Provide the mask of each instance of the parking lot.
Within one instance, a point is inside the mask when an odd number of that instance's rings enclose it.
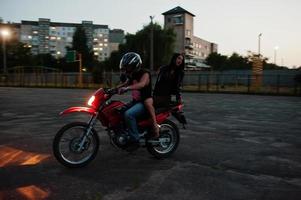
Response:
[[[98,123],[97,128],[101,146],[96,158],[89,166],[79,169],[68,169],[59,164],[52,155],[52,141],[59,128],[71,121],[87,121],[88,117],[83,114],[77,114],[73,116],[59,117],[58,113],[68,107],[75,106],[83,106],[94,90],[66,89],[16,88],[0,87],[0,199],[77,199],[148,200],[187,199],[191,200],[208,199],[285,199],[296,200],[301,198],[301,97],[296,97],[193,93],[184,93],[183,97],[185,104],[184,109],[188,122],[186,131],[180,125],[181,139],[178,149],[170,158],[162,160],[155,159],[143,148],[131,154],[117,149],[110,145],[107,135]],[[115,99],[127,100],[130,96],[116,96]]]

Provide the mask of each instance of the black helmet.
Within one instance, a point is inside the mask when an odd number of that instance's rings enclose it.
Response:
[[[142,62],[141,58],[139,54],[133,52],[129,52],[124,55],[123,56],[120,62],[120,69],[123,70],[130,72],[134,72],[132,71],[139,69],[142,64]]]

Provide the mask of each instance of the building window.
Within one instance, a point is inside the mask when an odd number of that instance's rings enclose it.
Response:
[[[174,24],[183,24],[183,16],[181,15],[175,15],[174,17],[173,15],[173,20]]]
[[[168,16],[167,20],[170,24],[171,21],[171,18],[169,17]]]
[[[187,36],[191,36],[191,31],[190,30],[186,30],[186,34]]]

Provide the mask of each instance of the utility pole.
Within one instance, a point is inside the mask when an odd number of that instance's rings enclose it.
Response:
[[[79,61],[78,59],[79,63],[79,85],[81,88],[83,83],[82,74],[82,55],[80,52],[78,55],[79,57]]]
[[[150,27],[151,25],[150,29],[151,27],[150,40],[150,67],[151,71],[154,71],[154,67],[153,56],[154,58],[153,51],[154,48],[153,43],[153,20],[155,16],[150,16],[151,22]]]
[[[277,65],[277,51],[279,48],[280,47],[276,46],[274,48],[274,64]]]
[[[262,47],[260,45],[262,33],[261,32],[258,36],[258,55],[260,58],[261,51],[260,47]]]

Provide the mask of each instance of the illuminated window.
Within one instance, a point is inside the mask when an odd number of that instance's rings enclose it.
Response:
[[[104,39],[104,42],[108,42],[108,39]]]
[[[109,45],[106,43],[103,45],[106,47]]]

